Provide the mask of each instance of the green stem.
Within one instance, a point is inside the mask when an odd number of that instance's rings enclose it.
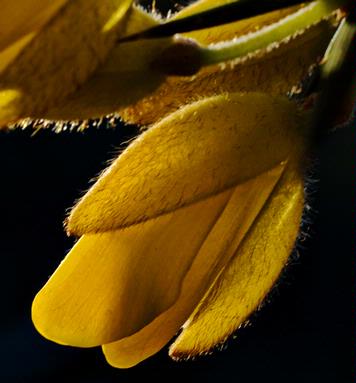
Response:
[[[348,49],[351,45],[355,39],[356,33],[356,24],[348,23],[345,18],[340,24],[338,29],[330,43],[324,57],[324,63],[321,68],[323,78],[326,78],[330,76],[335,72],[339,71],[346,59],[348,53]]]
[[[339,0],[318,0],[305,7],[291,15],[270,26],[265,27],[258,31],[225,43],[221,43],[207,47],[201,48],[201,58],[203,66],[214,64],[242,57],[250,53],[267,47],[272,44],[280,41],[316,23],[329,15],[333,11],[343,5],[345,1]]]

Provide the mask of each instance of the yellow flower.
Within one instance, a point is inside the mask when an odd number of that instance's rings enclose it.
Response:
[[[32,0],[33,5],[40,4],[44,14],[38,23],[22,26],[24,32],[19,36],[13,33],[13,28],[5,29],[4,37],[8,36],[0,50],[0,126],[28,117],[61,121],[85,120],[117,112],[126,122],[147,125],[172,112],[181,106],[201,98],[225,92],[258,91],[284,95],[306,75],[310,66],[323,54],[335,29],[335,19],[324,5],[328,0],[319,0],[301,9],[293,7],[221,26],[183,34],[184,38],[193,38],[201,45],[203,54],[213,52],[206,60],[210,60],[216,50],[229,47],[229,41],[233,41],[239,50],[232,55],[235,60],[223,60],[226,65],[215,64],[203,67],[195,76],[179,77],[162,73],[155,64],[165,50],[176,47],[175,38],[159,38],[120,43],[120,39],[163,22],[132,5],[132,0],[106,0],[99,3],[93,0],[57,1],[57,6],[44,5],[44,1]],[[200,11],[229,1],[201,0],[176,15],[175,19],[183,18]],[[13,7],[21,8],[21,4],[17,3],[1,14],[3,18],[11,19],[14,25],[23,25],[22,12],[16,19]],[[32,8],[35,16],[40,5]]]
[[[170,115],[144,133],[125,150],[74,209],[69,219],[68,230],[72,233],[83,235],[35,299],[32,312],[35,325],[44,336],[59,343],[85,347],[101,345],[110,364],[119,367],[129,367],[158,351],[173,337],[184,323],[186,327],[171,351],[173,355],[189,355],[204,352],[223,340],[245,321],[248,315],[257,308],[286,263],[298,232],[303,203],[302,170],[298,167],[305,148],[303,124],[294,105],[283,98],[256,93],[215,96],[190,105]]]
[[[51,5],[32,0],[35,18],[27,22],[28,9],[20,13],[14,25],[4,24],[4,33],[0,40],[0,56],[4,63],[0,70],[0,124],[5,125],[27,117],[63,121],[89,119],[115,112],[125,121],[149,126],[112,164],[73,209],[66,223],[68,233],[81,237],[35,299],[32,308],[32,319],[39,332],[47,338],[61,344],[84,347],[102,346],[108,362],[115,367],[131,367],[160,350],[182,329],[169,351],[172,358],[184,358],[208,352],[239,328],[260,305],[287,263],[298,233],[303,207],[303,173],[311,135],[310,114],[285,94],[298,84],[328,45],[337,23],[337,17],[332,12],[339,3],[321,0],[299,7],[292,7],[221,26],[186,33],[179,37],[127,40],[123,43],[123,38],[158,25],[163,22],[132,5],[130,0],[83,1],[56,1]],[[197,73],[184,77],[175,75],[174,59],[180,60],[189,50],[195,54],[185,58],[189,66],[197,56]],[[201,0],[174,16],[176,20],[229,1]],[[7,13],[11,13],[14,6],[8,5]]]

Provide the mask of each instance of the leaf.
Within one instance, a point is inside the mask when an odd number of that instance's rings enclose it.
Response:
[[[105,59],[113,46],[118,35],[122,19],[133,0],[108,0],[99,2],[92,0],[79,0],[69,2],[36,36],[0,75],[0,126],[23,117],[40,114],[67,96],[85,82],[88,78]]]
[[[137,138],[102,175],[96,183],[73,209],[66,224],[68,232],[75,235],[112,230],[152,218],[205,198],[244,182],[273,167],[290,157],[303,152],[305,147],[303,125],[295,105],[284,98],[256,93],[215,96],[187,106],[167,117]]]
[[[260,214],[254,225],[244,239],[234,256],[226,266],[197,308],[184,325],[182,332],[170,348],[170,356],[175,359],[188,358],[208,352],[217,345],[222,343],[237,329],[242,326],[251,314],[259,307],[274,284],[287,263],[295,242],[299,229],[303,207],[304,194],[303,185],[303,175],[297,166],[290,164]]]

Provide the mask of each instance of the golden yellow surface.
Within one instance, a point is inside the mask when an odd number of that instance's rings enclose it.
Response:
[[[104,60],[115,43],[119,30],[122,26],[120,22],[132,2],[131,0],[108,0],[99,2],[92,0],[76,0],[67,2],[61,9],[22,50],[13,61],[0,74],[0,125],[15,121],[22,117],[34,116],[42,113],[66,97],[84,83],[87,79]],[[7,97],[11,90],[11,98]]]
[[[208,352],[217,345],[225,341],[236,330],[245,323],[248,318],[262,303],[266,295],[274,284],[287,263],[299,231],[304,202],[304,191],[303,178],[295,164],[288,167],[260,214],[234,255],[184,326],[182,332],[170,348],[170,354],[174,359],[187,358]]]
[[[67,231],[75,235],[112,230],[149,219],[215,194],[239,184],[268,170],[304,148],[302,125],[295,104],[282,97],[278,97],[260,93],[221,95],[205,99],[187,106],[170,115],[139,136],[104,173],[72,211],[67,222]]]

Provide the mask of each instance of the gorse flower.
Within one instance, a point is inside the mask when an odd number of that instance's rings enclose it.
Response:
[[[20,5],[4,1],[4,11],[0,17],[2,34],[0,38],[0,123],[5,126],[25,125],[38,118],[37,125],[47,126],[53,120],[61,127],[67,120],[86,127],[85,120],[111,115],[147,128],[113,162],[72,210],[66,222],[67,233],[81,237],[33,301],[32,320],[42,336],[61,344],[84,347],[101,346],[109,363],[116,367],[131,367],[159,351],[182,329],[170,348],[172,358],[186,358],[208,352],[238,329],[261,304],[287,263],[298,233],[304,204],[303,175],[309,150],[314,136],[316,108],[310,107],[313,99],[300,84],[314,66],[321,68],[321,80],[343,61],[330,50],[332,46],[348,48],[355,32],[354,24],[344,24],[347,13],[344,2],[322,0],[281,9],[276,8],[239,20],[194,30],[194,26],[173,37],[164,31],[206,10],[240,2],[200,0],[172,16],[168,22],[144,11],[127,0],[45,2],[32,0]],[[286,95],[300,92],[298,102]],[[353,102],[353,92],[347,92],[349,101]]]
[[[166,49],[176,49],[175,38],[146,39],[125,43],[119,43],[124,37],[156,25],[160,22],[136,7],[128,9],[132,1],[104,1],[100,5],[95,1],[58,1],[57,7],[37,0],[33,4],[41,3],[42,11],[37,24],[24,25],[20,12],[18,21],[12,17],[10,26],[6,28],[10,18],[6,14],[15,12],[20,5],[8,5],[8,12],[1,12],[5,25],[4,42],[1,57],[2,67],[0,82],[0,121],[2,125],[26,117],[48,118],[58,120],[80,120],[117,112],[125,121],[142,124],[150,124],[181,106],[194,100],[224,92],[255,91],[284,94],[298,83],[318,57],[322,56],[335,28],[330,12],[334,7],[324,5],[327,1],[314,2],[297,13],[295,8],[270,13],[250,19],[205,30],[188,33],[182,36],[193,38],[203,46],[211,49],[201,49],[204,60],[209,63],[221,59],[226,65],[209,65],[192,77],[167,76],[156,63]],[[216,2],[199,2],[176,14],[175,19],[186,17],[208,7],[216,6]],[[292,13],[288,20],[294,28],[286,28],[279,19]],[[17,24],[22,25],[22,35],[11,33]],[[230,52],[233,60],[224,59]],[[48,23],[42,27],[44,18]],[[220,4],[229,3],[221,0]]]
[[[230,319],[215,328],[217,318],[224,307],[228,316],[229,309],[218,299],[216,312],[208,312],[211,328],[202,328],[202,333],[211,331],[210,346],[222,340],[260,303],[261,297],[277,277],[291,251],[298,229],[302,207],[303,190],[298,160],[302,143],[299,120],[293,107],[285,100],[260,94],[234,94],[229,96],[218,96],[195,103],[169,116],[140,136],[113,164],[73,211],[67,226],[70,232],[84,234],[35,300],[33,308],[33,321],[43,335],[58,342],[80,346],[93,346],[104,343],[104,351],[110,363],[122,367],[127,367],[156,352],[172,338],[196,307],[214,282],[219,285],[236,265],[253,255],[241,247],[249,235],[254,246],[261,247],[254,265],[252,258],[233,278],[246,279],[246,294],[252,289],[257,296],[235,296]],[[266,233],[266,227],[256,226],[258,215],[265,211],[267,221],[276,220]],[[264,248],[266,239],[275,248],[272,261],[265,262]],[[280,240],[279,232],[283,226],[286,237],[281,249],[276,248]],[[266,162],[262,165],[255,160],[257,152],[262,152]],[[195,352],[207,351],[206,346],[197,343]],[[222,297],[229,296],[224,287],[220,293]],[[223,126],[217,125],[222,117],[225,121]],[[212,295],[216,297],[217,292],[212,286]],[[259,114],[253,114],[256,107],[260,110]],[[282,107],[282,113],[274,112]],[[210,296],[201,301],[206,303]]]

